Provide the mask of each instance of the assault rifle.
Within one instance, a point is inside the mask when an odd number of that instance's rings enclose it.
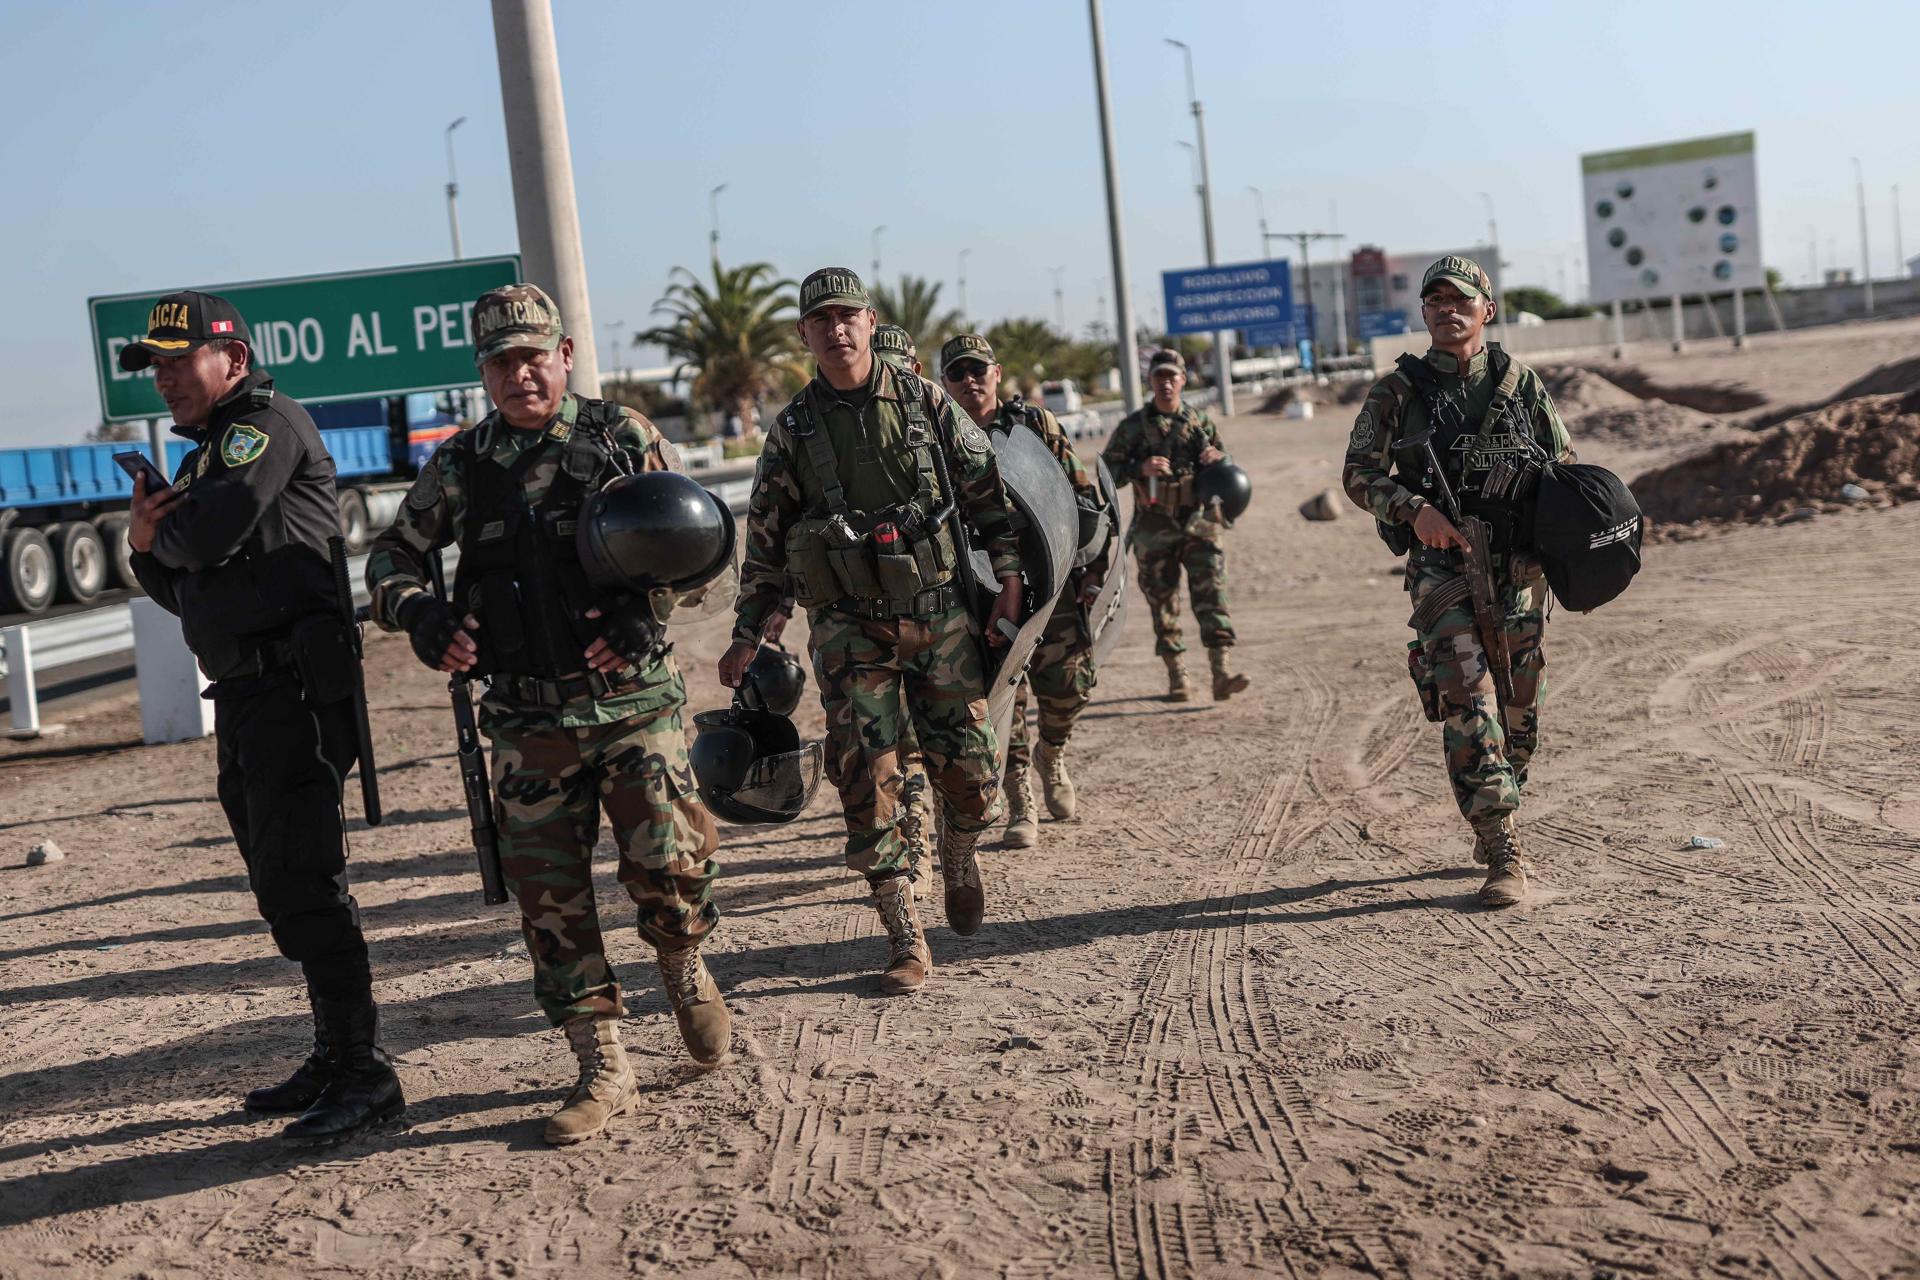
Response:
[[[486,905],[498,905],[508,900],[501,863],[491,787],[484,747],[477,732],[469,675],[456,671],[450,676],[449,684],[457,741],[457,757],[470,820],[470,826]],[[430,554],[429,563],[434,592],[441,601],[449,602],[441,555],[437,549]]]
[[[1477,517],[1464,515],[1434,447],[1431,427],[1401,442],[1402,447],[1422,447],[1442,499],[1444,510],[1470,548],[1461,555],[1466,592],[1471,598],[1476,627],[1493,679],[1502,719],[1512,700],[1511,655],[1505,631],[1505,606],[1500,597],[1492,564],[1492,537],[1489,523]],[[1453,599],[1439,608],[1451,607]]]
[[[362,633],[357,619],[351,586],[344,538],[338,535],[329,538],[330,559],[338,607],[352,653],[352,700],[354,704],[356,743],[364,817],[369,826],[379,826],[383,817],[370,726],[364,679]]]

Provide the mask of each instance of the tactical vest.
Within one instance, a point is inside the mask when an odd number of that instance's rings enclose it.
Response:
[[[545,454],[546,438],[531,444],[506,467],[476,452],[469,467],[469,498],[454,591],[457,612],[476,616],[481,623],[480,674],[558,679],[585,671],[584,651],[600,633],[599,621],[583,616],[597,598],[579,562],[575,539],[581,505],[611,471],[628,472],[611,432],[621,418],[618,404],[582,398],[572,431],[562,445],[558,470],[536,506],[528,501],[523,479]]]
[[[1515,394],[1523,367],[1497,346],[1489,344],[1488,369],[1497,386],[1478,430],[1466,420],[1462,408],[1443,396],[1439,377],[1423,357],[1403,354],[1395,365],[1424,403],[1434,448],[1463,515],[1484,519],[1492,531],[1495,554],[1501,556],[1531,548],[1532,513],[1542,453],[1531,426],[1516,409]],[[1409,449],[1397,443],[1394,448],[1394,479],[1444,509],[1444,502],[1424,449]]]
[[[905,437],[914,459],[916,486],[913,498],[878,511],[852,510],[839,474],[838,457],[828,432],[815,416],[804,389],[785,409],[780,420],[798,447],[804,450],[821,497],[787,533],[786,558],[789,591],[802,608],[829,607],[870,617],[931,617],[954,604],[955,542],[947,521],[953,510],[954,494],[942,491],[943,507],[934,509],[940,472],[934,451],[940,447],[924,381],[908,371],[893,370],[906,423]]]
[[[1165,450],[1160,456],[1166,456],[1174,471],[1170,476],[1149,478],[1141,477],[1136,469],[1131,481],[1135,492],[1135,511],[1142,517],[1160,517],[1184,523],[1199,506],[1194,490],[1194,477],[1198,468],[1198,449],[1189,457],[1177,446],[1185,441],[1187,427],[1198,429],[1197,421],[1184,401],[1167,431]],[[1147,422],[1146,413],[1157,412],[1148,408],[1142,415],[1143,431]]]

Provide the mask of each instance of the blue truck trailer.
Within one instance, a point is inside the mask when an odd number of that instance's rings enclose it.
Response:
[[[39,614],[60,600],[85,604],[114,588],[138,589],[130,569],[127,533],[132,484],[111,455],[145,443],[99,443],[0,450],[0,614]],[[376,532],[390,523],[414,475],[440,441],[460,430],[455,401],[439,394],[418,394],[308,406],[336,463],[342,530],[351,550],[361,550]],[[172,437],[163,470],[171,476],[191,445]]]

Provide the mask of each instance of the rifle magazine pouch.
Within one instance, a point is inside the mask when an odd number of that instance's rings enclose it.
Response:
[[[848,596],[866,600],[885,598],[887,593],[882,590],[872,551],[862,538],[851,546],[827,546],[826,555],[834,579],[840,588],[835,597]]]
[[[818,519],[802,519],[791,528],[786,539],[786,567],[789,590],[799,606],[808,608],[819,607],[833,602],[843,596],[828,557],[828,548],[824,535],[826,521]]]
[[[1446,718],[1441,703],[1439,686],[1432,655],[1424,644],[1416,640],[1407,642],[1407,659],[1409,674],[1416,688],[1425,718],[1428,722],[1440,722]]]
[[[880,589],[880,597],[893,600],[909,600],[920,592],[923,586],[923,579],[917,559],[911,552],[897,553],[876,552],[873,558]]]
[[[295,623],[289,637],[293,661],[308,702],[317,705],[325,705],[352,697],[358,686],[359,664],[347,626],[340,618],[331,614],[315,614]]]

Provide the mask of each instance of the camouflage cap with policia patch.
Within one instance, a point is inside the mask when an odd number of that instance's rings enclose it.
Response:
[[[847,267],[828,267],[811,272],[801,283],[799,302],[801,319],[826,306],[840,306],[866,309],[872,306],[871,298],[857,274]]]
[[[982,335],[969,333],[957,335],[949,339],[941,348],[939,365],[943,375],[954,364],[963,360],[975,360],[988,365],[997,363],[990,343]]]
[[[519,283],[486,291],[474,304],[471,320],[476,366],[483,365],[492,358],[514,347],[545,351],[555,351],[567,336],[558,307],[544,291],[532,284]]]
[[[895,357],[910,361],[918,359],[916,346],[911,334],[901,326],[890,324],[882,324],[875,327],[871,344],[874,354],[884,357]]]
[[[147,334],[122,348],[117,356],[120,369],[133,373],[148,368],[155,356],[178,356],[213,341],[241,341],[252,347],[249,328],[237,309],[221,296],[194,291],[179,291],[156,300],[150,312]]]
[[[1492,296],[1492,284],[1486,272],[1474,260],[1458,255],[1449,255],[1438,260],[1427,269],[1423,277],[1420,295],[1423,300],[1435,284],[1443,281],[1453,284],[1468,298],[1488,297]]]
[[[1183,355],[1175,348],[1161,348],[1151,358],[1149,364],[1149,375],[1164,369],[1182,373],[1186,373],[1186,365]]]

